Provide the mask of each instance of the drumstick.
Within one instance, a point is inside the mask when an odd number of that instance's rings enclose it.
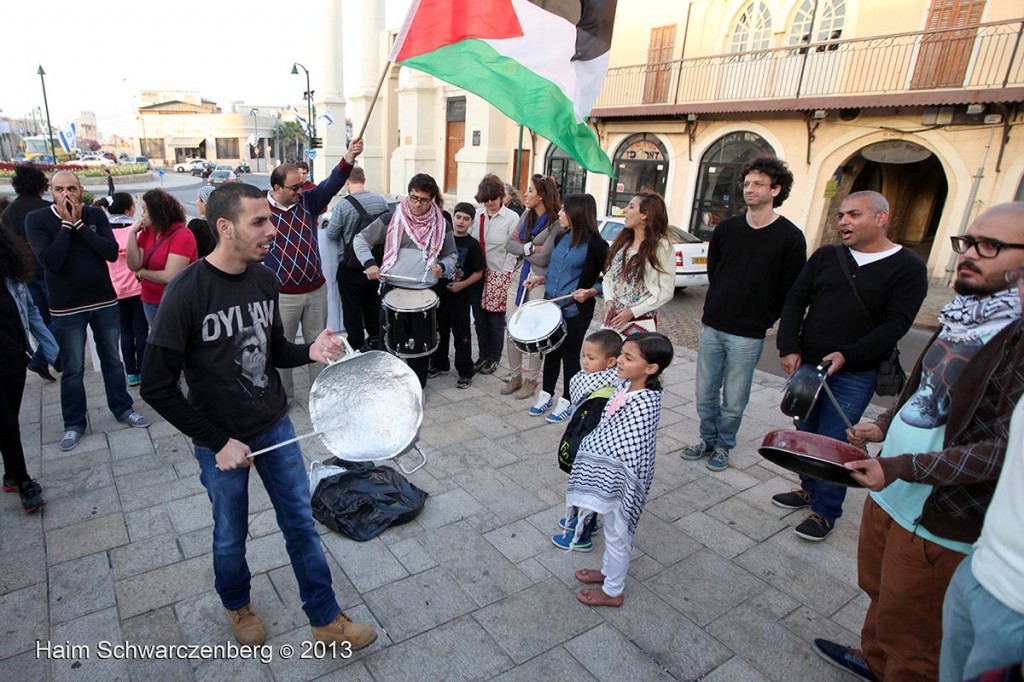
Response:
[[[412,277],[393,274],[387,273],[380,273],[380,276],[389,278],[410,281],[419,282],[420,280],[416,278]]]
[[[571,298],[574,296],[574,292],[562,296],[551,299],[545,299],[550,302],[554,302]]]

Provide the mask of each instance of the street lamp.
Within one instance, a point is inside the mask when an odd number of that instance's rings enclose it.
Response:
[[[305,97],[307,101],[307,135],[309,142],[308,149],[313,149],[313,141],[314,135],[312,105],[313,94],[310,85],[310,77],[308,69],[301,64],[296,62],[292,66],[291,75],[298,75],[298,68],[302,68],[305,73],[307,84],[307,89],[305,93]],[[314,182],[312,165],[310,167],[309,180]]]
[[[40,77],[42,86],[42,90],[44,101],[44,105],[46,112],[46,119],[48,136],[50,143],[51,154],[55,164],[57,160],[52,132],[52,126],[50,123],[50,116],[49,112],[45,86],[45,72],[42,66],[39,65],[37,72]]]
[[[259,159],[259,148],[258,146],[259,142],[257,122],[258,109],[252,108],[249,114],[253,117],[254,133],[254,139],[255,145],[250,145],[250,151],[255,147],[256,151],[255,157],[256,165],[256,172],[260,172]]]

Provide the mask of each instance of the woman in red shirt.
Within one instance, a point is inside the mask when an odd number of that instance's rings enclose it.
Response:
[[[126,250],[127,263],[141,283],[143,305],[148,322],[152,327],[165,286],[187,266],[198,259],[197,245],[193,233],[186,228],[184,210],[176,199],[163,190],[154,189],[146,192],[142,198],[142,218],[131,229]]]

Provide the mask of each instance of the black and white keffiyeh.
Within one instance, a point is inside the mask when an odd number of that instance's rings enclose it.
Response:
[[[576,407],[581,403],[595,390],[608,386],[616,386],[621,383],[616,370],[614,367],[589,374],[584,369],[577,372],[570,380],[570,401],[572,406]]]
[[[600,423],[581,443],[571,472],[566,495],[567,521],[580,517],[576,527],[577,537],[582,531],[586,519],[593,513],[618,515],[628,528],[631,545],[653,478],[655,459],[655,438],[660,415],[662,392],[646,389],[627,394],[627,401],[609,416],[608,409],[615,402],[619,392],[629,391],[629,382],[623,382],[610,400]]]
[[[980,298],[973,295],[958,295],[942,309],[939,319],[944,337],[956,342],[964,342],[995,335],[1007,325],[1021,317],[1021,304],[1017,289],[1013,288]]]

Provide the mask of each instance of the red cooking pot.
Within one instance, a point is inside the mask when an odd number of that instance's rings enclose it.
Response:
[[[758,450],[759,454],[771,462],[788,470],[830,483],[851,487],[864,487],[852,478],[851,472],[843,466],[846,462],[867,460],[870,456],[864,451],[845,442],[814,433],[787,429],[770,431],[764,438],[761,446]]]

